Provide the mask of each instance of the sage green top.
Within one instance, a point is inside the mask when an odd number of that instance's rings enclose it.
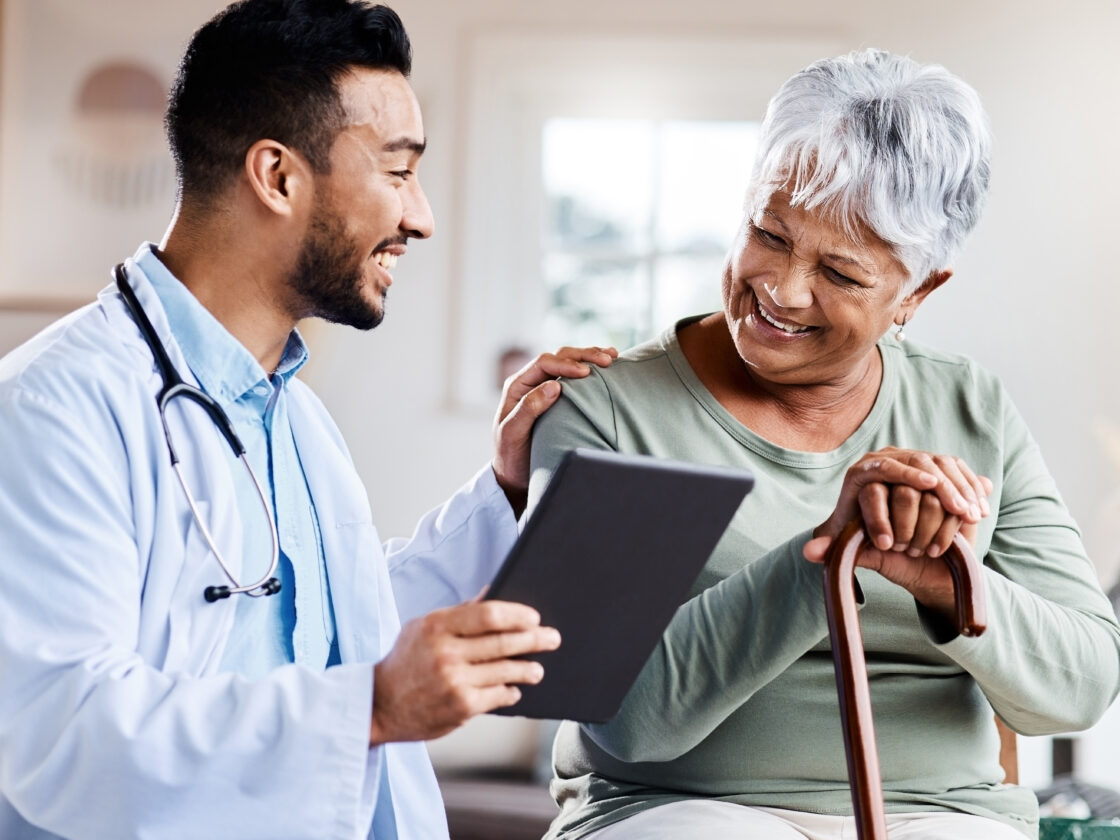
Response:
[[[757,482],[618,712],[606,725],[563,724],[555,741],[553,793],[562,810],[547,837],[576,838],[654,806],[690,797],[832,814],[852,813],[824,604],[821,567],[806,562],[800,553],[812,530],[831,514],[847,467],[865,453],[889,445],[957,455],[993,482],[992,514],[981,522],[976,551],[984,560],[989,630],[979,638],[958,637],[922,614],[907,591],[864,569],[857,574],[865,599],[861,614],[886,803],[889,812],[956,810],[998,819],[1036,838],[1038,805],[1030,790],[1002,783],[993,710],[1017,732],[1034,735],[1087,728],[1105,711],[1120,686],[1120,629],[1057,489],[1026,426],[996,378],[965,358],[937,353],[909,342],[882,341],[883,381],[871,412],[845,444],[827,453],[783,449],[751,432],[721,407],[690,368],[671,330],[583,380],[565,382],[562,400],[539,422],[534,435],[530,505],[534,504],[565,451],[579,446],[748,468]]]

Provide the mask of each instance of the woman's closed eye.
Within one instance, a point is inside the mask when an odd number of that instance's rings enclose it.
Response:
[[[780,236],[765,229],[751,222],[750,229],[752,237],[756,238],[763,244],[769,247],[776,248],[786,248],[788,243]]]
[[[822,267],[822,271],[827,278],[836,284],[843,285],[862,286],[863,284],[851,277],[846,275],[832,267],[826,265]]]

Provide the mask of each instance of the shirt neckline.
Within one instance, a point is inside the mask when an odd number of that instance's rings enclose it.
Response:
[[[242,343],[229,332],[168,269],[156,254],[154,245],[149,242],[141,246],[134,259],[149,281],[164,310],[170,330],[187,364],[203,390],[220,402],[230,404],[245,398],[270,397],[275,388],[285,386],[309,359],[308,350],[298,330],[292,330],[277,368],[270,376]],[[273,384],[277,375],[281,380]]]
[[[882,360],[882,380],[871,410],[854,432],[837,448],[824,452],[808,452],[782,447],[762,437],[744,425],[725,408],[704,385],[689,363],[679,344],[678,330],[706,316],[702,315],[681,320],[662,334],[661,346],[678,377],[691,395],[726,432],[753,452],[781,465],[802,468],[829,468],[850,462],[856,456],[866,453],[871,439],[882,426],[894,403],[898,387],[897,354],[883,351],[882,340],[875,346]]]

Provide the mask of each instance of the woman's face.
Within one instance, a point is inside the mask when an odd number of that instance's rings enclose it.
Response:
[[[790,206],[788,192],[776,191],[763,208],[745,219],[736,237],[723,280],[724,310],[737,351],[755,375],[775,384],[809,385],[845,382],[846,378],[861,376],[873,359],[874,345],[903,311],[911,311],[922,292],[903,300],[900,292],[909,275],[884,242],[865,230],[862,242],[854,241],[814,211]]]

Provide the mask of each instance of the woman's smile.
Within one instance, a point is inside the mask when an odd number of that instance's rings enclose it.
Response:
[[[790,339],[798,339],[816,331],[818,327],[798,324],[781,318],[772,311],[763,305],[756,295],[752,295],[754,304],[752,314],[757,313],[760,317],[752,320],[757,328],[766,333],[777,333],[779,338]]]

